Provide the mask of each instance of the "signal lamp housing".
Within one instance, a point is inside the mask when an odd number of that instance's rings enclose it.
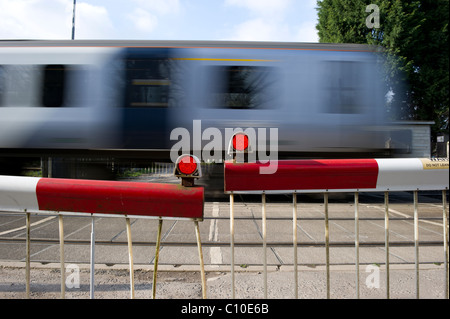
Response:
[[[195,156],[187,154],[185,154],[178,157],[175,167],[174,172],[174,176],[182,179],[182,186],[194,186],[194,179],[202,176],[201,168],[199,159]]]

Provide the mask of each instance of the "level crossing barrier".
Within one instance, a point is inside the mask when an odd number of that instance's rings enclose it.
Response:
[[[442,191],[443,221],[443,231],[445,291],[444,295],[447,299],[449,294],[448,259],[448,215],[446,198],[449,185],[449,164],[448,159],[425,159],[413,158],[391,159],[331,159],[309,160],[282,160],[265,163],[258,162],[246,163],[236,161],[236,153],[244,152],[249,143],[241,138],[240,146],[233,140],[233,148],[228,153],[235,158],[224,163],[224,190],[230,197],[231,289],[232,298],[235,298],[235,275],[234,246],[235,240],[234,194],[261,194],[262,208],[262,225],[264,280],[264,297],[267,298],[267,228],[266,195],[273,194],[293,194],[292,206],[293,234],[294,282],[294,297],[298,299],[297,218],[297,194],[322,193],[324,198],[326,269],[327,298],[330,298],[330,254],[328,206],[329,194],[349,192],[354,194],[355,220],[355,256],[356,278],[356,298],[360,298],[359,269],[359,192],[383,192],[385,209],[386,293],[386,297],[390,299],[389,240],[389,192],[396,191],[412,191],[414,195],[414,235],[415,257],[416,297],[419,298],[419,231],[418,192],[425,190],[435,190]],[[269,174],[261,174],[268,165],[277,167],[276,172]]]
[[[152,294],[154,299],[156,294],[156,284],[162,225],[164,219],[171,219],[190,220],[194,222],[202,279],[202,296],[206,299],[206,284],[201,243],[198,222],[203,220],[204,205],[204,187],[195,187],[193,180],[201,176],[201,169],[197,158],[185,155],[180,157],[177,161],[174,172],[175,176],[180,177],[183,185],[169,184],[65,179],[7,176],[0,176],[0,211],[15,212],[21,212],[26,214],[26,296],[30,297],[30,214],[57,214],[59,219],[60,258],[61,276],[61,297],[65,298],[64,238],[63,215],[85,215],[92,216],[91,241],[90,297],[94,298],[94,271],[95,235],[94,220],[96,216],[109,217],[125,217],[127,234],[130,271],[130,297],[134,299],[134,279],[132,241],[130,218],[154,218],[159,220],[154,266]]]
[[[359,192],[384,192],[385,201],[386,298],[390,297],[389,262],[389,193],[393,191],[412,191],[414,195],[414,217],[416,289],[416,296],[419,297],[419,226],[418,192],[424,190],[442,190],[444,252],[445,258],[444,266],[446,287],[445,295],[448,299],[448,215],[446,198],[448,190],[448,160],[412,159],[348,159],[346,160],[310,160],[278,161],[270,163],[238,163],[230,160],[225,163],[225,190],[230,196],[230,217],[232,297],[235,298],[234,277],[235,266],[234,257],[234,194],[260,194],[262,198],[262,230],[264,254],[264,293],[267,298],[267,224],[266,195],[275,194],[292,194],[294,269],[298,270],[297,259],[297,194],[310,193],[322,193],[324,198],[327,287],[327,297],[330,297],[330,250],[328,219],[328,195],[336,192],[350,192],[354,194],[355,205],[355,242],[356,296],[359,297]],[[130,294],[134,297],[133,261],[131,232],[129,218],[155,218],[159,220],[154,268],[153,289],[152,293],[155,298],[156,281],[162,222],[170,218],[193,220],[195,224],[195,229],[201,267],[203,297],[207,296],[198,221],[203,220],[203,188],[176,185],[118,182],[86,181],[0,176],[0,210],[21,212],[27,214],[27,293],[29,294],[30,271],[30,213],[53,213],[59,216],[60,226],[61,272],[64,276],[64,241],[63,216],[73,214],[86,214],[94,220],[95,216],[124,217],[126,221],[130,268]],[[180,157],[175,168],[175,176],[182,178],[183,185],[193,185],[193,178],[201,176],[201,171],[195,171],[192,160]],[[95,242],[94,223],[92,223],[91,244],[91,297],[93,297],[93,266]],[[277,165],[277,171],[272,174],[260,174],[262,168],[268,165]],[[294,296],[298,298],[298,272],[294,271],[295,289]],[[64,297],[64,278],[61,277],[61,292]]]

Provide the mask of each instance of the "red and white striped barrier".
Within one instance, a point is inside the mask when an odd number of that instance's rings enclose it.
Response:
[[[436,160],[413,158],[404,158],[400,159],[335,159],[313,160],[282,160],[265,164],[257,163],[234,163],[228,160],[225,164],[225,192],[266,193],[346,192],[363,191],[403,191],[426,190],[443,190],[449,188],[449,164],[448,159],[442,160]],[[277,171],[273,174],[261,174],[261,169],[270,165],[277,165]]]
[[[185,187],[173,184],[125,182],[63,179],[5,176],[0,176],[0,210],[26,212],[48,211],[99,214],[109,214],[113,215],[166,217],[203,219],[204,191],[202,187]]]
[[[416,280],[416,296],[419,297],[419,232],[418,191],[425,190],[442,190],[444,253],[446,257],[444,265],[446,288],[446,297],[448,297],[448,242],[446,193],[449,187],[449,159],[438,159],[434,160],[413,158],[406,159],[334,159],[312,160],[288,160],[272,161],[265,164],[259,163],[238,163],[234,160],[225,162],[224,174],[225,192],[230,194],[231,279],[232,299],[235,293],[235,279],[234,270],[235,266],[234,251],[235,224],[234,220],[234,194],[261,194],[261,235],[263,242],[263,266],[264,298],[267,298],[267,221],[266,194],[292,194],[293,249],[294,271],[294,296],[298,299],[298,264],[297,249],[298,245],[297,226],[298,222],[297,205],[297,193],[323,193],[324,202],[326,279],[327,298],[330,298],[330,253],[328,199],[328,192],[354,192],[355,226],[355,251],[356,295],[359,299],[360,272],[359,253],[359,192],[385,192],[385,205],[386,292],[389,299],[389,191],[414,191],[414,236]],[[272,174],[265,174],[269,167],[278,169]],[[242,143],[244,151],[248,148],[248,143]],[[233,151],[228,153],[233,155],[238,153]]]
[[[201,176],[200,164],[197,158],[187,155],[183,155],[177,160],[175,174],[182,179],[182,185],[157,183],[147,183],[83,180],[4,176],[0,176],[0,211],[26,213],[26,296],[30,297],[30,213],[44,213],[49,212],[58,213],[60,237],[61,291],[61,298],[65,296],[64,240],[63,221],[61,212],[74,213],[78,214],[83,213],[92,214],[91,239],[91,281],[90,295],[93,299],[94,291],[94,264],[95,238],[94,215],[99,214],[105,217],[124,216],[126,221],[130,268],[130,296],[134,299],[134,275],[130,217],[154,217],[159,219],[155,258],[154,263],[152,295],[154,299],[156,292],[156,278],[163,220],[169,218],[193,220],[195,227],[201,272],[202,282],[202,296],[206,299],[206,281],[198,221],[203,220],[204,202],[204,192],[203,187],[194,187],[194,179]]]

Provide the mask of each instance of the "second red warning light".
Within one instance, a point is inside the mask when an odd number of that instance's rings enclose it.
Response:
[[[234,150],[239,152],[243,152],[247,150],[248,150],[249,144],[249,140],[247,135],[243,133],[238,133],[234,135],[232,139],[233,147]]]

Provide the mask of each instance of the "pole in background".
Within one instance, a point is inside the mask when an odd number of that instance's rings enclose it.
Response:
[[[75,36],[75,20],[76,4],[76,0],[74,0],[73,5],[73,12],[72,29],[72,38],[70,39],[74,40]]]

